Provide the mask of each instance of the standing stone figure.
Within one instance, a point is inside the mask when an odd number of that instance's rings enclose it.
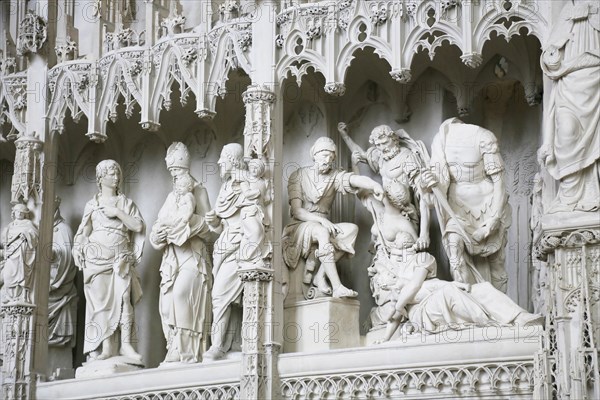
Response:
[[[310,150],[314,165],[300,168],[289,177],[288,190],[292,222],[284,228],[283,253],[285,263],[289,269],[296,269],[301,258],[306,260],[304,275],[304,283],[313,285],[323,295],[331,295],[335,297],[357,297],[356,292],[342,285],[335,263],[345,254],[353,255],[355,242],[359,228],[353,223],[332,223],[329,218],[330,209],[337,193],[355,193],[360,189],[373,192],[380,200],[384,193],[381,185],[367,177],[336,169],[332,166],[337,154],[337,148],[333,140],[327,137],[318,138]],[[320,261],[320,267],[316,270],[316,260]]]
[[[548,115],[545,121],[543,143],[538,153],[539,163],[546,168],[552,177],[560,181],[557,197],[546,212],[551,213],[565,211],[594,211],[599,209],[600,187],[599,165],[600,155],[600,78],[600,12],[597,1],[577,0],[567,2],[562,10],[558,21],[551,31],[550,37],[542,54],[541,66],[546,76],[553,81],[553,87],[548,104]]]
[[[121,192],[122,170],[115,160],[103,160],[96,166],[96,176],[99,192],[86,204],[81,223],[75,235],[73,253],[75,264],[83,271],[84,291],[86,302],[86,317],[84,341],[84,354],[88,354],[88,360],[102,360],[120,355],[141,363],[141,358],[132,345],[136,340],[136,328],[134,318],[134,305],[141,299],[142,292],[136,268],[143,253],[145,223],[135,203]]]
[[[167,341],[167,354],[164,362],[198,363],[202,361],[203,344],[207,338],[207,328],[210,322],[211,261],[206,243],[210,238],[210,232],[205,221],[204,217],[210,206],[206,189],[189,174],[190,155],[184,143],[175,142],[167,150],[166,162],[167,167],[173,178],[173,190],[167,197],[152,228],[149,241],[155,249],[164,251],[160,268],[161,277],[159,306],[163,327],[163,332]]]
[[[213,312],[212,347],[205,353],[205,358],[214,360],[222,358],[232,348],[240,320],[233,309],[235,305],[241,304],[243,283],[238,276],[238,270],[246,266],[264,266],[269,249],[264,245],[264,219],[265,211],[263,207],[266,187],[262,175],[261,168],[249,175],[244,163],[242,146],[236,143],[224,145],[218,162],[223,183],[218,194],[215,209],[206,215],[206,220],[212,230],[220,234],[215,244],[213,256],[214,264],[213,272],[214,282],[212,293]]]
[[[73,347],[75,343],[76,312],[77,302],[77,292],[74,282],[77,270],[73,263],[72,252],[73,234],[71,229],[60,214],[60,208],[61,198],[55,197],[54,227],[52,249],[52,258],[50,268],[50,282],[48,308],[49,315],[48,320],[49,346],[64,346]]]
[[[38,242],[38,230],[34,223],[30,220],[30,210],[24,204],[16,204],[12,209],[12,217],[13,221],[8,225],[2,235],[2,239],[3,247],[2,256],[4,263],[2,270],[3,288],[3,302],[21,301],[27,303],[31,302],[30,294],[32,289],[33,281],[33,271],[36,255],[36,249]]]
[[[438,184],[442,193],[446,195],[452,213],[443,207],[437,207],[442,233],[443,244],[449,259],[452,277],[455,281],[472,284],[487,281],[500,291],[506,293],[508,277],[504,266],[507,232],[511,222],[511,212],[505,187],[504,172],[504,163],[499,151],[497,140],[493,133],[481,127],[464,123],[456,118],[451,118],[443,122],[432,143],[431,165],[436,175],[435,179],[429,172],[424,173],[424,183],[427,188]]]
[[[57,195],[55,199],[55,206],[52,248],[52,257],[50,267],[50,273],[48,307],[48,337],[49,353],[47,370],[50,379],[61,376],[62,370],[71,371],[73,366],[72,349],[76,343],[77,299],[78,299],[75,281],[77,270],[73,262],[72,252],[73,242],[73,234],[71,229],[62,217],[59,208],[61,200]]]

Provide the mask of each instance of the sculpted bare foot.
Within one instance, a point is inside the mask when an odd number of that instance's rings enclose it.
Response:
[[[142,356],[138,353],[135,350],[131,345],[130,343],[122,343],[121,346],[120,351],[120,355],[140,361],[142,360]]]
[[[333,292],[332,296],[337,298],[341,298],[345,297],[350,298],[359,296],[357,292],[347,288],[342,285],[339,286],[333,290]]]

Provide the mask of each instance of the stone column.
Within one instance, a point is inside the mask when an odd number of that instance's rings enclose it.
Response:
[[[269,268],[264,268],[243,269],[239,271],[239,277],[244,283],[243,310],[242,339],[243,339],[242,348],[243,357],[240,384],[240,399],[273,399],[279,397],[279,388],[277,376],[277,361],[279,345],[272,342],[271,323],[272,309],[271,305],[273,276],[273,270]]]
[[[274,341],[274,299],[277,295],[274,290],[274,282],[275,272],[273,267],[281,257],[279,248],[274,246],[274,232],[280,232],[281,214],[276,212],[275,200],[282,198],[276,194],[281,189],[275,189],[281,181],[277,179],[281,163],[276,161],[276,147],[272,144],[277,141],[272,139],[272,119],[271,114],[275,101],[275,94],[265,86],[253,85],[242,95],[246,108],[246,119],[244,133],[244,155],[246,160],[261,158],[267,166],[265,176],[269,181],[269,185],[275,192],[273,201],[266,208],[267,219],[272,222],[264,231],[271,250],[263,265],[256,265],[239,270],[240,279],[244,282],[242,340],[242,350],[243,354],[240,391],[240,399],[274,399],[280,397],[278,380],[277,361],[280,345]]]
[[[541,399],[593,399],[600,398],[599,362],[600,340],[600,235],[599,213],[582,214],[579,222],[574,214],[567,218],[558,218],[554,215],[545,216],[546,221],[543,220],[543,235],[536,248],[540,258],[548,261],[547,298],[549,302],[542,348],[536,355],[535,372],[536,387],[534,397]]]
[[[33,356],[33,330],[35,318],[35,305],[22,302],[13,302],[1,305],[2,323],[2,338],[4,349],[4,356],[2,368],[2,393],[1,398],[6,399],[24,400],[34,398],[35,375],[31,373]]]
[[[1,398],[12,399],[29,399],[35,397],[35,382],[46,374],[46,367],[48,344],[47,332],[50,249],[53,228],[55,163],[57,154],[56,136],[48,130],[46,115],[48,106],[47,65],[47,48],[53,45],[54,37],[48,38],[48,32],[54,32],[52,25],[56,23],[56,7],[49,7],[43,18],[30,11],[24,16],[19,25],[17,45],[18,55],[27,59],[26,81],[27,89],[25,105],[24,131],[20,133],[16,141],[15,171],[12,182],[12,202],[26,205],[32,213],[32,219],[39,232],[33,265],[33,281],[30,288],[30,295],[17,299],[11,299],[0,308],[4,317],[2,342],[4,357],[2,369],[3,378]]]

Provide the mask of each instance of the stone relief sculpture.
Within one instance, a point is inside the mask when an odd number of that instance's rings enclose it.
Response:
[[[390,316],[383,341],[389,341],[402,322],[408,321],[408,331],[422,331],[430,333],[437,333],[447,330],[459,330],[471,326],[483,327],[492,324],[496,326],[500,325],[524,327],[539,325],[543,322],[543,317],[536,314],[531,314],[517,305],[506,295],[495,288],[488,282],[477,283],[472,285],[467,283],[442,281],[436,278],[436,262],[425,262],[432,256],[421,253],[421,262],[406,263],[399,271],[396,281],[392,288],[396,294],[395,310]]]
[[[351,223],[332,223],[329,218],[329,213],[336,194],[357,193],[360,188],[371,192],[376,198],[381,199],[383,195],[383,189],[380,184],[367,177],[337,169],[333,166],[337,153],[337,148],[332,139],[325,137],[317,139],[311,149],[311,156],[314,162],[312,166],[303,167],[295,171],[289,178],[288,190],[292,222],[284,228],[283,251],[284,260],[288,268],[292,270],[297,268],[300,260],[305,260],[303,283],[310,288],[304,293],[308,298],[327,295],[335,297],[357,297],[356,292],[342,285],[337,270],[336,263],[343,255],[354,255],[354,245],[358,232],[358,227]]]
[[[219,192],[214,210],[207,213],[206,220],[211,230],[220,234],[214,246],[213,259],[214,265],[213,269],[214,283],[212,291],[213,317],[212,346],[205,354],[204,358],[215,360],[223,358],[232,348],[241,321],[233,308],[241,303],[243,283],[238,276],[238,270],[246,266],[255,265],[263,266],[270,250],[265,244],[265,216],[264,203],[268,201],[266,180],[262,178],[265,164],[258,160],[250,160],[250,174],[243,160],[244,154],[242,146],[236,143],[224,145],[218,162],[223,182]]]
[[[136,340],[136,327],[134,319],[134,306],[141,298],[142,292],[136,268],[142,256],[144,241],[145,223],[135,203],[121,192],[122,170],[115,160],[103,160],[96,166],[96,176],[99,192],[86,204],[81,222],[74,238],[73,256],[76,266],[83,270],[84,290],[86,301],[86,328],[84,346],[84,354],[88,354],[88,361],[103,360],[121,355],[125,364],[141,365],[141,357],[136,351],[133,344]]]
[[[548,106],[548,112],[543,132],[543,143],[538,153],[540,165],[545,166],[551,176],[560,182],[557,197],[546,212],[550,213],[566,211],[594,211],[599,209],[600,187],[599,167],[600,149],[600,92],[598,88],[600,84],[600,16],[596,2],[578,0],[565,4],[542,53],[541,66],[546,76],[553,81],[553,87]]]
[[[18,302],[30,303],[31,299],[30,294],[32,290],[33,280],[33,271],[36,255],[36,250],[39,236],[37,228],[31,219],[30,210],[24,205],[19,203],[13,206],[12,211],[12,217],[13,221],[8,225],[2,235],[3,250],[1,254],[4,261],[2,266],[3,294],[3,303]]]
[[[48,320],[49,346],[73,347],[75,343],[75,337],[77,297],[77,291],[75,285],[76,269],[73,263],[72,251],[73,235],[71,229],[60,214],[60,207],[61,199],[56,196],[55,203],[54,226],[53,232],[52,257],[50,276],[50,285],[48,305],[49,316]]]
[[[360,196],[363,204],[371,212],[374,222],[371,232],[374,239],[376,253],[369,268],[370,284],[377,306],[373,308],[370,314],[370,326],[382,325],[386,322],[393,303],[389,285],[396,280],[398,273],[397,269],[414,262],[436,263],[434,259],[426,253],[419,253],[427,248],[430,242],[429,233],[430,210],[420,188],[420,172],[425,162],[422,157],[428,153],[423,143],[412,140],[408,134],[402,130],[395,132],[387,125],[378,126],[373,129],[369,139],[371,146],[365,151],[357,145],[349,135],[347,127],[343,122],[337,125],[339,132],[353,153],[353,163],[366,162],[372,170],[381,175],[384,192],[382,201],[375,199],[372,195]]]
[[[473,284],[487,281],[500,291],[506,292],[508,279],[504,264],[508,228],[511,222],[511,213],[504,181],[504,163],[499,151],[497,140],[493,133],[481,127],[464,123],[456,118],[451,118],[443,122],[432,143],[431,166],[434,171],[433,175],[429,170],[423,174],[424,187],[439,189],[447,198],[447,206],[443,207],[444,199],[436,198],[436,203],[444,247],[448,256],[453,279],[458,282]]]
[[[183,143],[175,142],[167,149],[166,165],[173,178],[173,190],[167,197],[151,230],[150,243],[155,249],[164,251],[160,268],[161,279],[160,290],[160,311],[163,327],[163,332],[167,341],[167,353],[164,363],[176,362],[193,363],[202,362],[202,352],[206,344],[208,332],[206,328],[210,323],[211,262],[207,244],[211,234],[203,216],[211,209],[206,189],[190,175],[190,155],[187,148]]]

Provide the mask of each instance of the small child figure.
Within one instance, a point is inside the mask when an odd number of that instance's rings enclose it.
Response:
[[[259,159],[251,159],[248,163],[248,172],[246,177],[240,183],[240,187],[242,195],[240,199],[241,215],[241,223],[243,234],[242,242],[240,249],[244,252],[240,256],[240,262],[246,262],[250,264],[261,263],[263,259],[270,251],[265,244],[265,227],[270,225],[264,208],[266,204],[270,203],[269,185],[267,180],[263,178],[266,168],[265,163]]]
[[[267,180],[263,178],[266,168],[265,163],[259,159],[251,159],[248,163],[248,173],[246,179],[241,182],[240,185],[244,199],[245,197],[244,204],[254,204],[263,206],[271,201],[270,200],[268,194],[269,185]]]
[[[180,246],[186,241],[189,235],[190,226],[189,224],[196,207],[196,200],[193,193],[195,183],[193,179],[190,175],[182,175],[177,177],[174,183],[174,189],[172,193],[174,202],[176,207],[169,208],[162,213],[159,213],[157,221],[159,225],[159,229],[164,229],[167,234],[167,242]]]
[[[175,218],[179,220],[174,222],[174,224],[182,222],[188,223],[192,216],[196,207],[196,200],[193,194],[193,191],[195,183],[193,179],[190,175],[181,175],[175,180],[174,190],[176,198],[177,210]]]

